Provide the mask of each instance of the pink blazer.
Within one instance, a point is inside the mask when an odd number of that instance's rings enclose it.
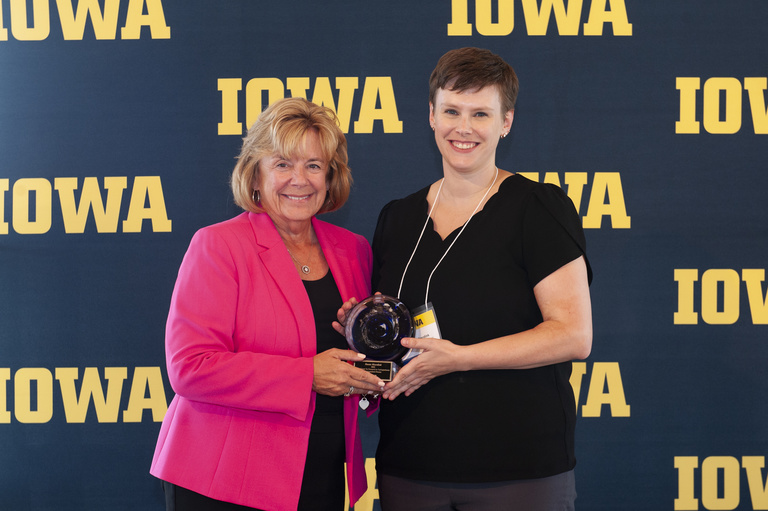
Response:
[[[181,266],[173,294],[166,330],[166,354],[169,380],[176,394],[164,418],[150,471],[156,477],[219,500],[267,510],[296,510],[316,397],[312,389],[316,334],[311,306],[294,264],[268,214],[244,213],[228,221],[201,229],[193,238]],[[372,252],[366,238],[313,218],[313,226],[343,300],[353,297],[361,299],[369,295]],[[364,462],[357,422],[358,398],[346,398],[344,405],[346,441],[347,479],[351,502],[356,502],[366,489]]]

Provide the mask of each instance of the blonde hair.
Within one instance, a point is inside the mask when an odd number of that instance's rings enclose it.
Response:
[[[347,141],[339,126],[336,116],[331,109],[310,102],[303,98],[285,98],[272,103],[258,118],[250,128],[244,139],[241,151],[231,177],[231,186],[236,204],[247,211],[258,213],[265,211],[253,199],[253,182],[259,178],[259,166],[262,158],[278,154],[290,159],[302,151],[305,135],[311,130],[318,134],[324,158],[329,162],[329,169],[326,178],[328,189],[326,200],[317,213],[331,212],[340,208],[348,198],[352,183],[351,171],[348,165]]]

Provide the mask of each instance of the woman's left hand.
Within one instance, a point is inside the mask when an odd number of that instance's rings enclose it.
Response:
[[[342,307],[337,311],[337,321],[332,322],[332,327],[340,334],[344,336],[345,334],[345,328],[347,316],[353,307],[354,308],[358,303],[357,298],[353,297],[351,299],[343,303]]]
[[[402,342],[403,346],[414,349],[423,350],[421,354],[415,357],[396,373],[392,381],[386,384],[382,397],[386,399],[393,400],[401,394],[409,396],[423,385],[437,377],[461,369],[457,363],[461,360],[460,351],[464,348],[445,339],[425,338],[403,338]]]

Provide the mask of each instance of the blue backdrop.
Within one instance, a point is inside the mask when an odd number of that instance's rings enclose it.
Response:
[[[441,177],[441,166],[428,121],[428,77],[440,54],[460,46],[486,46],[514,66],[522,83],[512,133],[499,145],[499,167],[563,186],[582,215],[593,269],[594,347],[589,360],[575,364],[572,382],[577,395],[577,505],[580,510],[677,510],[768,509],[765,458],[768,453],[766,252],[768,248],[767,163],[768,2],[761,0],[670,2],[655,0],[526,0],[356,1],[0,0],[0,496],[2,510],[163,510],[162,490],[148,470],[160,424],[172,394],[164,367],[164,324],[177,268],[195,230],[237,214],[227,183],[246,127],[271,100],[300,95],[336,109],[348,138],[355,185],[348,205],[324,218],[371,238],[380,207]],[[366,453],[371,458],[377,438],[375,418],[363,420]],[[355,510],[379,509],[374,487]]]

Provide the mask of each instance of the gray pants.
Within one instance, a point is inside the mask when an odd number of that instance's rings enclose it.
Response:
[[[418,481],[379,474],[378,479],[379,495],[382,511],[574,511],[576,495],[574,472],[569,472],[546,478],[493,483],[463,484]]]

